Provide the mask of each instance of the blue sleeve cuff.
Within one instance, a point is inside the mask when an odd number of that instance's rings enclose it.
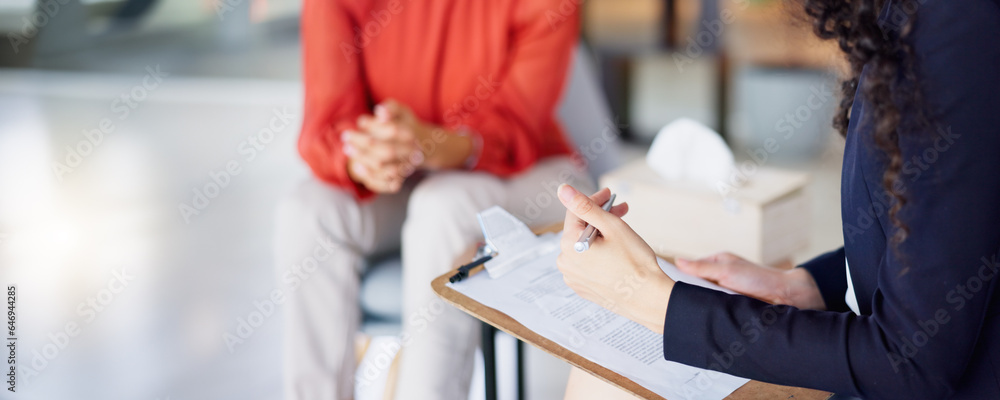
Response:
[[[799,266],[809,271],[816,282],[820,291],[828,311],[844,312],[851,311],[844,300],[847,289],[846,268],[844,247],[821,255]]]

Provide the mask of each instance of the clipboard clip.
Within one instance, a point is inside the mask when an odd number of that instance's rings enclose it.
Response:
[[[470,271],[474,268],[481,265],[495,257],[498,253],[486,243],[480,242],[477,247],[477,250],[473,261],[461,266],[455,274],[449,278],[449,283],[456,283],[469,276]]]

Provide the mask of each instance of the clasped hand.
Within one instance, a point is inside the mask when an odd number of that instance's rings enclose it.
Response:
[[[420,146],[421,141],[430,136],[432,128],[422,123],[407,106],[393,100],[388,100],[375,107],[374,115],[363,115],[358,118],[357,123],[358,130],[348,130],[343,132],[341,137],[344,154],[348,156],[348,172],[353,180],[378,193],[393,193],[399,191],[404,181],[417,170],[424,166],[426,157]]]

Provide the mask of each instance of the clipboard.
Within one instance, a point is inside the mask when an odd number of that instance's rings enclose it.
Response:
[[[451,270],[433,280],[431,284],[433,291],[446,302],[482,321],[487,323],[584,371],[625,391],[645,399],[668,400],[623,376],[600,365],[584,358],[527,328],[506,314],[478,302],[447,286],[450,277],[457,272],[457,267],[473,257],[476,248],[470,248],[457,259]],[[727,399],[741,400],[748,399],[761,399],[790,398],[810,400],[828,399],[832,393],[811,389],[777,385],[751,380],[728,396]],[[561,223],[540,229],[534,230],[536,234],[558,232],[561,228]],[[480,271],[483,267],[479,266],[473,273]]]

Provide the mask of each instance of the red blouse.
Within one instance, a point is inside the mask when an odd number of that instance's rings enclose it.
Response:
[[[571,152],[554,115],[579,30],[578,0],[305,0],[302,15],[302,38],[304,46],[305,112],[298,150],[318,178],[352,192],[360,200],[375,195],[350,179],[340,140],[342,130],[354,128],[356,117],[370,112],[375,104],[392,97],[410,107],[421,120],[453,129],[466,129],[481,135],[483,147],[475,169],[506,177],[525,170],[543,157]]]

